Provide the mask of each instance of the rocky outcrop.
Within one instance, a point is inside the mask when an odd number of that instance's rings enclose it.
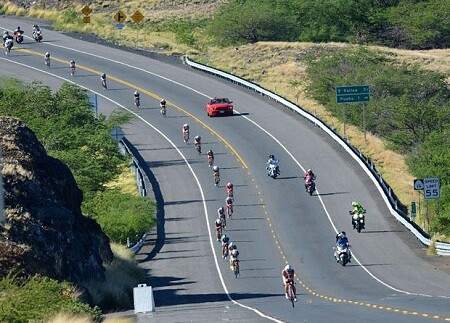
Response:
[[[58,160],[49,156],[32,131],[19,120],[11,118],[0,118],[0,142],[3,158],[3,168],[2,172],[5,191],[5,221],[0,226],[0,278],[15,267],[25,274],[33,274],[37,273],[57,279],[80,283],[92,280],[104,280],[104,264],[112,261],[113,255],[109,246],[109,240],[95,221],[81,214],[82,191],[78,188],[71,172],[67,166]]]

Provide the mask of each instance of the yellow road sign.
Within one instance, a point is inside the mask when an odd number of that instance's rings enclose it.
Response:
[[[124,11],[119,10],[119,12],[118,10],[114,16],[114,18],[117,22],[121,23],[124,22],[127,17],[123,12]]]
[[[90,17],[89,16],[85,16],[84,18],[83,16],[83,23],[90,23]]]
[[[89,14],[93,11],[92,10],[89,6],[85,5],[87,6],[84,6],[81,10],[82,13],[86,16],[91,15]]]
[[[143,17],[142,13],[138,10],[137,9],[131,17],[133,21],[137,23],[143,20],[144,16]]]

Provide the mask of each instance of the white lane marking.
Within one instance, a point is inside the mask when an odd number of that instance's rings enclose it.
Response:
[[[169,142],[180,155],[191,172],[196,182],[201,194],[205,217],[207,223],[210,245],[213,252],[215,264],[217,269],[222,286],[229,300],[240,307],[250,310],[262,317],[278,323],[284,323],[282,321],[263,313],[257,309],[246,305],[234,300],[231,296],[226,285],[221,272],[216,252],[214,248],[214,244],[206,203],[206,201],[202,187],[198,178],[187,159],[179,149],[164,133],[132,110],[129,109],[99,92],[90,89],[82,85],[76,83],[68,79],[34,67],[7,59],[1,58],[3,60],[41,72],[62,80],[75,84],[100,96],[125,110],[129,112],[156,131],[165,139]]]
[[[160,78],[177,85],[187,89],[193,92],[208,98],[212,97],[181,83],[165,77],[156,73],[135,66],[111,59],[87,52],[69,47],[55,44],[51,43],[46,43],[52,46],[62,48],[84,54],[90,56],[102,59],[140,71]],[[431,295],[404,291],[396,288],[384,282],[373,274],[353,255],[353,257],[358,263],[370,276],[381,284],[397,292],[404,293],[410,295],[415,295],[427,297],[434,297]],[[289,151],[278,139],[265,129],[247,116],[241,115],[243,117],[268,135],[276,142],[277,142],[302,170],[304,173],[305,170],[292,154]],[[330,215],[325,206],[317,188],[318,197],[331,225],[336,233],[338,233],[338,231],[332,220]],[[437,297],[446,298],[450,298],[450,297],[439,295],[435,296]],[[240,114],[236,109],[235,111]]]

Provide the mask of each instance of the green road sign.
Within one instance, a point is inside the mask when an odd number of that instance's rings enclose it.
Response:
[[[366,102],[370,101],[370,87],[367,85],[357,85],[353,86],[342,86],[336,87],[336,103],[349,103]]]
[[[411,202],[411,216],[412,218],[416,217],[417,212],[416,209],[416,202],[412,201],[414,202]]]

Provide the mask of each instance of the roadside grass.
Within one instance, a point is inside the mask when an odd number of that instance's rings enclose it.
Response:
[[[125,164],[120,167],[120,173],[115,179],[104,185],[107,189],[117,189],[123,193],[131,194],[136,196],[140,196],[140,195],[137,189],[136,178],[135,173],[131,171],[130,166]]]
[[[91,24],[82,24],[81,5],[76,6],[74,10],[78,15],[75,21],[68,21],[67,17],[52,9],[31,9],[27,12],[10,4],[3,6],[8,14],[25,14],[54,21],[55,28],[65,31],[94,33],[99,36],[114,43],[131,47],[162,52],[168,54],[180,53],[188,54],[194,59],[252,81],[298,104],[307,111],[316,115],[343,135],[343,123],[334,117],[317,102],[309,97],[305,89],[309,81],[306,71],[306,63],[301,59],[311,52],[353,47],[358,45],[339,43],[308,43],[262,42],[234,47],[220,48],[208,45],[208,39],[200,39],[202,50],[178,43],[175,33],[161,30],[159,26],[164,22],[176,20],[200,19],[208,17],[215,13],[226,0],[215,1],[211,0],[193,1],[177,0],[122,1],[105,1],[102,8],[91,6],[94,11],[91,16]],[[365,138],[363,132],[356,127],[346,124],[346,134],[352,144],[373,160],[378,171],[389,184],[402,203],[409,206],[412,201],[418,201],[412,186],[413,177],[408,170],[404,156],[386,149],[386,143],[380,138],[367,133]],[[401,62],[412,64],[420,64],[421,67],[446,73],[450,83],[450,49],[436,50],[419,50],[415,51],[389,48],[377,46],[367,46],[373,50],[382,51]],[[117,31],[112,15],[121,8],[128,17],[125,30]],[[143,24],[131,23],[129,18],[135,10],[139,10],[145,17]],[[416,219],[417,223],[426,223],[423,211]]]
[[[87,282],[86,286],[95,304],[101,308],[103,312],[107,312],[131,309],[133,306],[133,288],[139,284],[144,282],[145,278],[144,270],[140,268],[134,258],[134,254],[124,246],[112,242],[111,247],[114,254],[114,259],[111,264],[105,265],[105,272],[106,280],[103,282],[95,281]]]

